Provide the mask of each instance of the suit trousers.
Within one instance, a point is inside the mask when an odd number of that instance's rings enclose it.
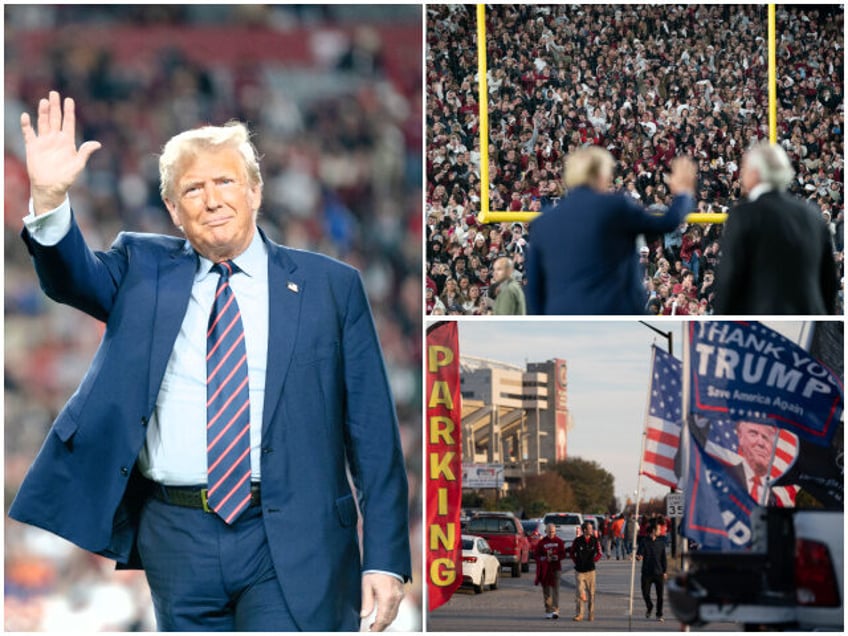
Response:
[[[173,505],[151,498],[144,505],[139,523],[138,549],[152,594],[158,631],[297,631],[298,627],[290,614],[272,563],[260,506],[249,508],[229,527],[219,516],[196,509]]]
[[[587,572],[575,572],[576,578],[576,591],[575,595],[576,607],[576,616],[580,617],[584,617],[582,602],[583,595],[585,594],[586,602],[588,606],[588,616],[589,620],[594,620],[594,603],[596,584],[596,571],[592,570]]]

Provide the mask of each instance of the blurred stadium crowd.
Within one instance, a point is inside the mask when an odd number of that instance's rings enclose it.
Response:
[[[28,186],[19,121],[21,111],[34,113],[37,102],[52,88],[76,99],[80,137],[103,142],[70,198],[91,247],[106,249],[120,230],[176,233],[158,196],[157,153],[171,135],[206,122],[221,123],[233,118],[248,122],[261,156],[265,190],[259,224],[274,241],[331,255],[360,268],[368,291],[395,396],[409,473],[412,546],[421,546],[421,366],[422,158],[421,7],[415,7],[181,5],[7,6],[5,69],[5,500],[8,505],[56,415],[85,372],[102,333],[102,325],[76,311],[51,302],[42,295],[19,234],[27,210]],[[147,585],[139,572],[114,572],[114,563],[79,550],[51,535],[7,520],[5,554],[5,630],[122,631],[154,629]],[[421,577],[420,550],[413,549],[414,582],[395,627],[407,631],[420,629]]]
[[[615,187],[648,206],[666,206],[671,200],[662,176],[675,154],[690,154],[699,164],[698,211],[727,211],[740,196],[739,169],[742,154],[754,141],[768,137],[767,44],[767,5],[594,5],[500,5],[487,7],[490,210],[538,211],[562,197],[562,165],[565,154],[586,144],[607,147],[617,160]],[[475,316],[491,312],[492,301],[487,296],[494,258],[505,253],[513,258],[520,279],[528,240],[527,223],[479,225],[475,217],[480,208],[480,162],[475,11],[473,5],[427,6],[426,95],[427,148],[426,161],[426,313]],[[843,271],[844,150],[844,10],[842,5],[777,7],[778,140],[788,152],[797,173],[791,190],[818,206],[831,232],[841,279]],[[647,313],[711,315],[721,225],[683,225],[669,235],[647,238],[641,249]]]

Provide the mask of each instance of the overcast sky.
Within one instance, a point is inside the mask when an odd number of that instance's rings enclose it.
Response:
[[[615,495],[623,501],[636,492],[641,445],[641,437],[644,426],[652,343],[666,350],[668,341],[637,321],[611,321],[600,319],[592,321],[549,321],[481,320],[459,321],[460,355],[471,355],[523,366],[528,362],[538,362],[561,357],[568,362],[568,404],[574,424],[568,438],[568,456],[596,461],[615,477]],[[681,358],[683,340],[682,321],[656,320],[649,323],[665,332],[672,331],[675,357]],[[802,326],[800,322],[765,322],[797,343]],[[644,476],[641,481],[643,497],[665,496],[669,489]]]

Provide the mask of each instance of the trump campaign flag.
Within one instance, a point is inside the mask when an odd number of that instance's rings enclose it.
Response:
[[[804,441],[800,445],[797,461],[793,463],[783,475],[775,478],[775,485],[790,484],[796,484],[820,501],[826,509],[835,510],[843,509],[844,501],[843,451],[832,446],[821,446]],[[774,487],[772,492],[778,492],[780,488]]]
[[[776,332],[758,323],[713,321],[689,323],[689,344],[691,395],[691,413],[712,419],[725,419],[766,424],[789,430],[802,439],[820,445],[829,445],[839,424],[843,407],[843,386],[838,376],[802,348]]]
[[[653,358],[644,448],[641,473],[666,486],[677,487],[680,481],[677,455],[679,451],[682,421],[682,362],[655,346],[651,349]],[[725,419],[710,420],[703,418],[697,418],[698,425],[694,429],[706,453],[729,466],[739,464],[738,444],[735,423]],[[771,467],[771,479],[775,481],[786,473],[798,457],[798,439],[793,433],[780,429],[777,434],[777,446]],[[794,505],[797,488],[791,485],[771,488],[774,498],[773,505],[790,507]]]
[[[650,386],[644,448],[641,473],[659,483],[671,487],[676,487],[678,480],[675,470],[675,462],[680,443],[680,438],[682,415],[682,402],[681,387],[682,375],[681,362],[655,346],[652,346],[652,376]]]
[[[831,446],[824,447],[801,441],[798,459],[786,474],[781,477],[777,483],[797,484],[821,502],[826,509],[842,510],[844,506],[844,477],[843,472],[844,436],[841,423],[839,429],[834,437]],[[810,350],[812,354],[840,377],[844,377],[844,324],[840,321],[820,321],[812,324],[814,328]]]
[[[743,486],[729,474],[726,466],[705,452],[696,435],[690,436],[688,470],[686,488],[687,493],[684,506],[683,535],[697,542],[700,548],[725,551],[745,549],[751,544],[750,514],[756,504]]]
[[[768,500],[768,504],[783,507],[794,507],[798,488],[792,484],[779,487],[772,485],[786,474],[798,459],[799,453],[798,437],[786,429],[776,429],[775,434],[775,445],[770,452],[772,457],[769,473],[772,486],[770,490],[773,497]],[[738,466],[742,460],[739,451],[739,436],[736,423],[726,419],[709,420],[704,418],[698,418],[693,429],[707,454],[729,467]],[[784,480],[783,484],[798,483]]]
[[[427,433],[426,491],[427,581],[428,606],[431,611],[447,602],[462,582],[462,550],[460,517],[462,486],[461,403],[459,365],[459,353],[456,322],[441,322],[428,327],[426,343]]]

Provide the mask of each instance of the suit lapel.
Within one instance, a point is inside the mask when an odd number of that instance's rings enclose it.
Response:
[[[153,323],[153,331],[148,388],[148,403],[149,411],[153,408],[168,361],[187,309],[197,265],[196,256],[187,241],[168,258],[160,260],[158,274],[156,304]]]
[[[269,327],[269,337],[267,359],[265,393],[263,409],[263,438],[268,434],[269,426],[281,396],[284,384],[291,365],[291,360],[299,329],[301,305],[304,292],[305,282],[296,265],[286,253],[286,249],[273,243],[262,233],[268,249]]]

